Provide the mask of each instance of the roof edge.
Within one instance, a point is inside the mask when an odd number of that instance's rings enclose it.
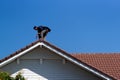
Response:
[[[24,50],[19,51],[19,53],[16,52],[5,58],[3,60],[0,64],[0,68],[1,67],[12,61],[16,59],[22,55],[28,52],[41,45],[43,45],[43,43],[38,43],[36,44],[35,44],[32,46]],[[12,56],[11,57],[11,55],[12,55]]]
[[[83,61],[80,61],[80,60],[74,57],[68,53],[63,50],[60,49],[56,47],[54,45],[51,46],[51,44],[47,42],[46,41],[47,45],[44,45],[46,47],[57,53],[57,54],[67,59],[72,62],[85,69],[91,72],[94,74],[98,75],[100,77],[107,80],[113,80],[114,78],[94,68],[95,68],[83,62]],[[54,50],[51,49],[49,46],[53,47]],[[48,46],[47,46],[48,45]],[[56,50],[57,50],[57,51]],[[60,52],[59,52],[60,51]],[[64,53],[64,54],[63,54]]]
[[[41,40],[38,40],[34,42],[29,45],[25,46],[27,47],[22,48],[9,56],[4,58],[5,59],[0,60],[0,67],[1,67],[16,59],[20,56],[33,49],[41,45],[42,45],[46,47],[59,55],[72,62],[85,69],[98,76],[102,78],[107,80],[111,80],[115,78],[111,78],[113,77],[107,75],[104,73],[100,71],[85,63],[77,59],[68,53],[61,49],[51,44],[46,41],[39,39]]]

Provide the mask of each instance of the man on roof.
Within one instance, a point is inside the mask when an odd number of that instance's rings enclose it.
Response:
[[[39,39],[45,40],[46,35],[47,37],[48,32],[50,32],[52,30],[46,26],[41,26],[43,25],[39,26],[35,26],[32,28],[38,32],[38,34],[37,35]]]

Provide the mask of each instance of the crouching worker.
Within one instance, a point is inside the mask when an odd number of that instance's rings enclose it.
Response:
[[[52,30],[46,26],[37,26],[39,27],[35,26],[32,28],[38,32],[37,37],[38,35],[39,39],[45,40],[46,35],[47,37],[48,32],[50,32]]]

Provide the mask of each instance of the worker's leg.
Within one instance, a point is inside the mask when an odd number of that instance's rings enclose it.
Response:
[[[41,34],[38,34],[39,40],[41,38]]]
[[[44,39],[45,35],[45,34],[47,30],[43,30],[41,33],[41,38]]]
[[[46,31],[43,35],[43,36],[44,41],[46,37],[48,32]]]

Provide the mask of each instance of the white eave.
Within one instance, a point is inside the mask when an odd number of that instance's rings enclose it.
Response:
[[[43,45],[43,43],[39,43],[41,42],[38,43],[27,49],[12,57],[6,60],[1,63],[0,62],[0,67],[1,67],[16,59],[22,55],[23,55],[28,52],[41,45]]]
[[[74,60],[74,59],[59,51],[46,44],[42,42],[38,42],[38,43],[25,50],[14,56],[6,60],[1,63],[0,62],[0,67],[1,67],[11,62],[21,56],[30,51],[39,46],[43,46],[54,52],[59,55],[72,62],[85,69],[99,76],[100,77],[101,77],[107,80],[112,80],[112,79],[104,75],[93,69],[88,66],[87,66],[84,64],[76,60]]]

